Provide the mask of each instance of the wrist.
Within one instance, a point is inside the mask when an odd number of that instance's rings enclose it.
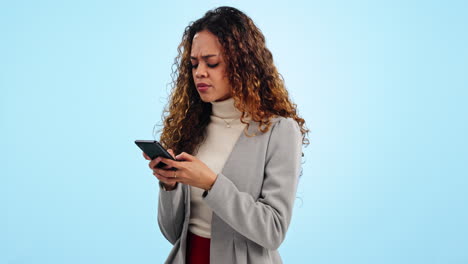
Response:
[[[216,174],[212,174],[214,175],[212,178],[212,179],[205,189],[205,191],[210,191],[212,188],[215,182],[216,182],[217,176]]]

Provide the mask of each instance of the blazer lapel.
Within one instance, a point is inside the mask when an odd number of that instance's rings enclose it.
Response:
[[[236,159],[237,155],[242,155],[241,151],[245,145],[249,143],[248,139],[252,138],[245,135],[245,131],[243,130],[240,135],[226,161],[224,165],[222,171],[223,175],[227,175],[226,173],[231,170],[231,163],[234,162],[232,166],[239,166],[239,164],[235,162],[235,157]],[[251,136],[255,134],[253,133],[258,133],[258,123],[254,121],[250,120],[249,123],[248,133],[250,137]]]

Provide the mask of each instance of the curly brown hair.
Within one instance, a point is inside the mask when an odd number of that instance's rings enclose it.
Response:
[[[185,152],[193,154],[206,137],[205,129],[209,123],[212,107],[211,103],[206,103],[202,101],[198,93],[193,79],[190,58],[190,54],[194,35],[200,31],[207,30],[217,37],[222,47],[222,54],[226,61],[226,69],[231,86],[235,107],[242,112],[241,122],[248,125],[244,132],[248,136],[247,130],[249,125],[246,119],[248,117],[259,123],[259,130],[263,133],[269,130],[272,124],[271,119],[279,116],[293,118],[299,125],[303,138],[303,144],[308,145],[307,134],[309,130],[305,127],[305,120],[300,117],[297,112],[297,107],[290,99],[282,77],[277,70],[273,62],[273,57],[266,45],[264,36],[251,19],[245,14],[237,9],[230,7],[219,7],[209,11],[201,18],[188,25],[183,34],[182,41],[178,47],[178,54],[174,62],[172,76],[172,88],[170,98],[163,114],[163,128],[160,140],[164,147],[173,149],[175,153]]]

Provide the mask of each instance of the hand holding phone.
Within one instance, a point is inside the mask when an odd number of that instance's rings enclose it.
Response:
[[[175,160],[171,154],[157,141],[153,140],[136,140],[135,143],[151,160],[153,160],[158,157],[163,157],[169,159]],[[166,166],[166,164],[162,162],[160,162],[155,166],[158,168],[162,168]],[[176,170],[176,168],[172,168],[172,170]]]

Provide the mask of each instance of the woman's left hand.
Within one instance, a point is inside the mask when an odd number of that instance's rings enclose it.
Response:
[[[176,156],[177,162],[170,159],[162,158],[161,157],[161,161],[169,166],[177,168],[176,175],[174,180],[181,183],[186,184],[206,190],[210,190],[216,180],[217,176],[207,165],[195,157],[187,153],[184,152]],[[165,177],[174,177],[174,171],[170,171],[154,168],[156,173]]]

